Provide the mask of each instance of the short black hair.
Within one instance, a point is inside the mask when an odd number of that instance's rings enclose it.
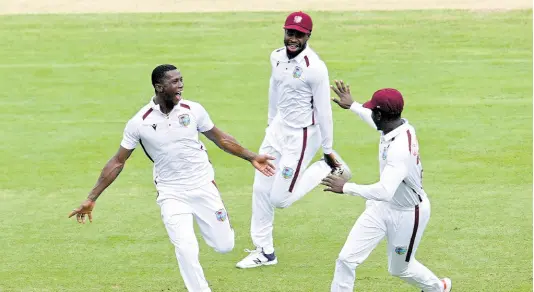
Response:
[[[174,65],[168,64],[164,64],[156,67],[152,72],[151,78],[152,82],[152,84],[154,87],[156,83],[160,83],[161,79],[164,77],[166,72],[169,71],[175,70],[177,69]]]

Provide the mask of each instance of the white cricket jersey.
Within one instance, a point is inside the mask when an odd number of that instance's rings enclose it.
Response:
[[[422,179],[423,169],[419,154],[419,147],[414,127],[409,124],[407,120],[403,119],[404,123],[394,130],[385,135],[381,135],[379,147],[380,177],[380,181],[371,185],[358,185],[354,183],[346,183],[343,188],[344,193],[363,197],[370,200],[387,201],[391,204],[403,208],[409,208],[420,204],[421,200],[427,197],[422,185]],[[355,103],[350,109],[357,113],[365,120],[370,119],[371,110],[363,108],[360,104]]]
[[[204,132],[212,129],[214,125],[205,109],[198,103],[186,100],[181,100],[168,115],[161,112],[160,107],[151,99],[150,103],[143,107],[126,125],[121,146],[127,149],[134,149],[139,143],[150,160],[154,162],[153,174],[155,183],[178,188],[182,190],[188,190],[200,187],[214,180],[214,171],[207,154],[205,146],[199,139],[199,132]]]
[[[285,47],[273,51],[270,57],[272,71],[269,90],[269,101],[268,124],[276,117],[286,125],[293,128],[304,128],[313,125],[319,125],[322,139],[323,153],[328,154],[332,152],[333,136],[332,110],[330,102],[330,92],[328,71],[326,65],[308,45],[299,55],[292,59],[288,58]]]

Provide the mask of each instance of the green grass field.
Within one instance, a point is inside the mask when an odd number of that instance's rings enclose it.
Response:
[[[125,123],[151,97],[150,71],[158,64],[171,63],[180,67],[185,79],[184,97],[204,104],[217,126],[233,135],[244,145],[256,151],[261,142],[266,122],[270,51],[282,45],[284,13],[230,13],[226,14],[150,14],[35,16],[0,16],[0,97],[2,134],[0,176],[0,291],[185,291],[174,254],[160,218],[151,177],[151,162],[137,149],[119,178],[98,200],[92,224],[80,225],[66,215],[83,200],[95,181],[103,165],[117,150]],[[347,80],[361,102],[380,87],[396,87],[404,93],[406,101],[405,117],[417,128],[425,174],[424,185],[431,198],[433,213],[416,257],[440,276],[452,277],[455,291],[532,291],[532,12],[415,11],[411,12],[312,13],[316,27],[310,42],[329,66],[330,78]],[[214,291],[329,291],[335,260],[353,224],[364,207],[363,199],[323,193],[319,187],[289,209],[276,211],[275,242],[280,263],[276,266],[243,271],[233,267],[251,245],[249,234],[253,169],[244,161],[224,153],[206,141],[216,172],[216,177],[236,230],[236,247],[230,254],[218,255],[201,240],[201,262]],[[355,182],[372,183],[378,179],[377,143],[380,135],[368,128],[357,116],[335,107],[335,147],[353,168]],[[357,291],[418,291],[388,274],[385,244],[381,244],[357,272]]]

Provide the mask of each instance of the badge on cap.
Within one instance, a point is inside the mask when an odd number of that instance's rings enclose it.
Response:
[[[294,22],[296,23],[300,23],[302,20],[302,16],[298,15],[294,17]]]

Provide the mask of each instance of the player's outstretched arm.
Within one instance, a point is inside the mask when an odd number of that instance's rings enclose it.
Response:
[[[359,103],[354,101],[353,97],[351,96],[350,85],[346,84],[342,81],[334,80],[336,86],[330,85],[331,89],[332,89],[340,99],[332,98],[332,101],[339,105],[342,109],[349,109],[360,116],[360,118],[368,124],[373,128],[376,129],[376,126],[372,119],[371,114],[371,110],[365,108]]]
[[[202,133],[209,139],[213,142],[221,149],[228,153],[246,160],[250,162],[255,168],[266,176],[270,176],[274,175],[275,171],[275,166],[268,160],[274,160],[275,158],[268,155],[259,155],[241,146],[234,137],[222,131],[215,126],[209,130]]]
[[[368,185],[361,185],[348,182],[345,178],[338,176],[330,175],[323,179],[321,183],[328,187],[323,191],[327,191],[346,194],[354,196],[359,196],[368,200],[383,201],[390,201],[393,197],[397,189],[408,174],[408,172],[405,161],[410,156],[409,152],[405,151],[400,152],[391,149],[387,159],[387,163],[381,173],[380,180],[376,183]]]
[[[92,209],[94,208],[95,202],[102,193],[118,176],[124,167],[126,161],[130,156],[134,149],[127,149],[121,146],[118,151],[107,163],[102,170],[100,176],[92,190],[90,192],[86,200],[77,208],[73,209],[68,216],[69,218],[75,215],[79,223],[85,223],[86,214],[90,222],[92,222]]]

